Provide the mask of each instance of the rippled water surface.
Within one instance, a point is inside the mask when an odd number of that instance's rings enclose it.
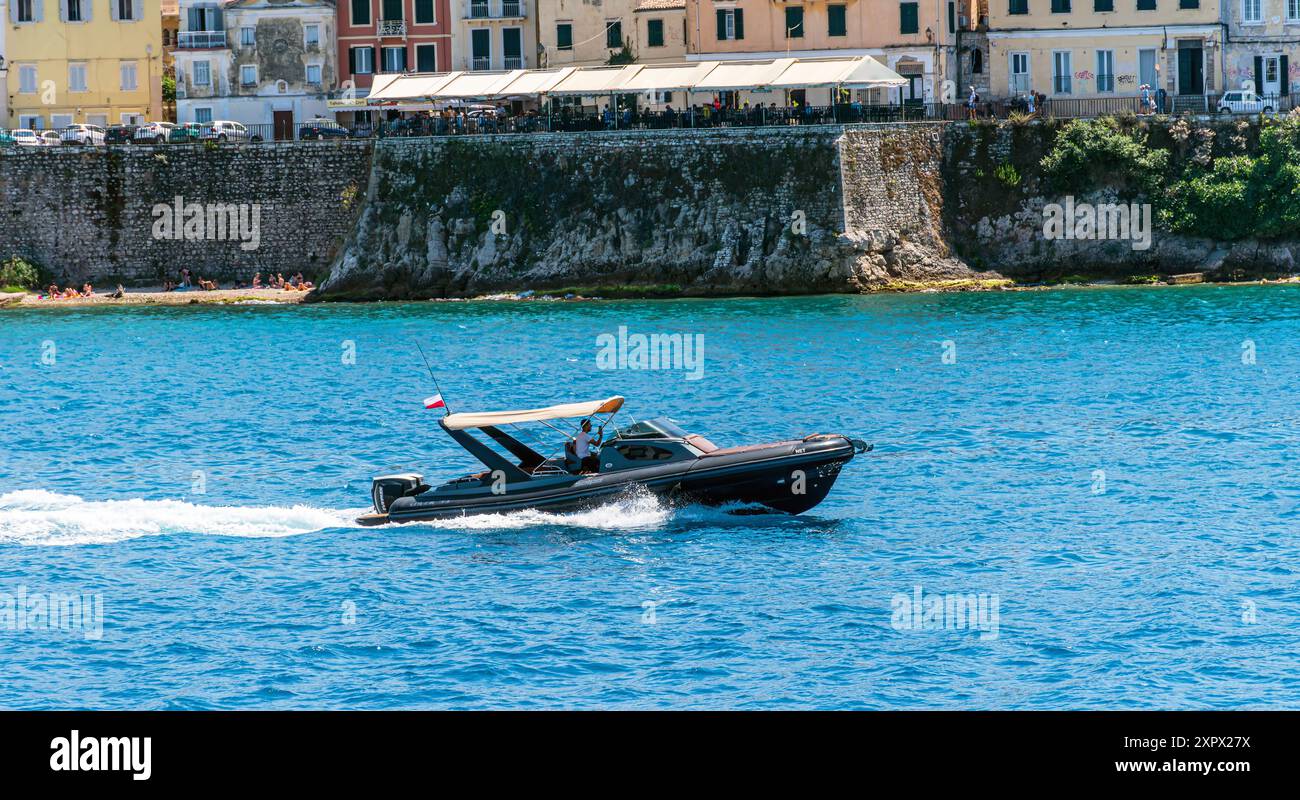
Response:
[[[0,594],[88,593],[103,597],[103,638],[72,630],[0,630],[0,707],[183,708],[503,707],[1162,708],[1293,707],[1300,689],[1299,460],[1300,291],[1292,287],[1180,287],[1009,293],[661,302],[501,303],[20,311],[0,314]],[[433,391],[413,341],[423,342],[455,410],[526,407],[623,393],[635,417],[669,414],[723,446],[829,430],[862,436],[877,449],[847,466],[827,502],[798,518],[663,506],[643,496],[569,516],[529,513],[372,529],[354,527],[373,474],[411,467],[439,480],[476,469],[419,403]],[[703,334],[705,373],[597,370],[597,338],[624,325],[632,332]],[[891,605],[920,586],[926,595],[987,594],[998,600],[997,636],[961,629],[907,629]]]

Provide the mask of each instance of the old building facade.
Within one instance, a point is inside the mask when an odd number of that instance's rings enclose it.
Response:
[[[994,97],[1013,97],[1035,92],[1054,98],[1136,97],[1143,83],[1166,93],[1188,110],[1209,110],[1207,96],[1222,90],[1223,29],[1219,0],[993,0],[989,7],[990,75]]]
[[[873,103],[907,100],[931,102],[956,98],[957,56],[960,33],[975,29],[976,0],[915,2],[907,0],[686,0],[689,60],[800,57],[815,57],[819,55],[866,55],[874,57],[909,80],[901,89],[877,89],[862,92],[861,101]],[[829,102],[828,89],[808,93],[808,103]]]
[[[509,70],[537,67],[537,6],[539,2],[553,3],[558,0],[452,0],[453,25],[451,70]]]
[[[624,62],[647,63],[683,61],[686,53],[686,0],[548,0],[538,7],[539,66],[588,66]]]
[[[0,125],[17,128],[60,128],[73,123],[112,124],[141,122],[162,117],[162,45],[159,0],[5,0],[5,34],[0,46],[0,55],[4,55],[6,110]]]
[[[327,97],[339,83],[335,47],[335,6],[333,0],[232,0],[219,4],[203,0],[181,0],[179,37],[176,51],[177,113],[179,123],[229,120],[248,125],[273,124],[276,139],[292,138],[296,124],[328,114]]]

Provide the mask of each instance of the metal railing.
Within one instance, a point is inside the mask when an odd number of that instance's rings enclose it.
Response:
[[[389,20],[385,19],[378,22],[378,35],[381,37],[403,37],[407,35],[406,20]]]
[[[474,56],[472,59],[472,70],[479,71],[491,70],[490,61],[490,57],[486,56]]]
[[[525,0],[466,0],[467,16],[471,19],[486,19],[521,18],[526,16],[526,7]]]
[[[227,39],[226,31],[183,31],[179,32],[178,49],[216,49],[226,47]]]
[[[503,68],[507,70],[516,70],[524,68],[524,59],[520,56],[506,56],[503,60]]]

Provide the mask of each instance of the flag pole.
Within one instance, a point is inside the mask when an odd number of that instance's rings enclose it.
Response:
[[[422,357],[439,396],[443,399],[444,416],[450,415],[450,410],[449,405],[439,386],[433,371],[423,350],[418,341],[414,342]]]

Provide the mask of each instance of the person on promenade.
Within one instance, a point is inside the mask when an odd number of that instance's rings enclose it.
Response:
[[[977,119],[977,106],[979,99],[975,86],[971,85],[969,88],[969,92],[966,105],[967,105],[968,120],[973,120]]]

